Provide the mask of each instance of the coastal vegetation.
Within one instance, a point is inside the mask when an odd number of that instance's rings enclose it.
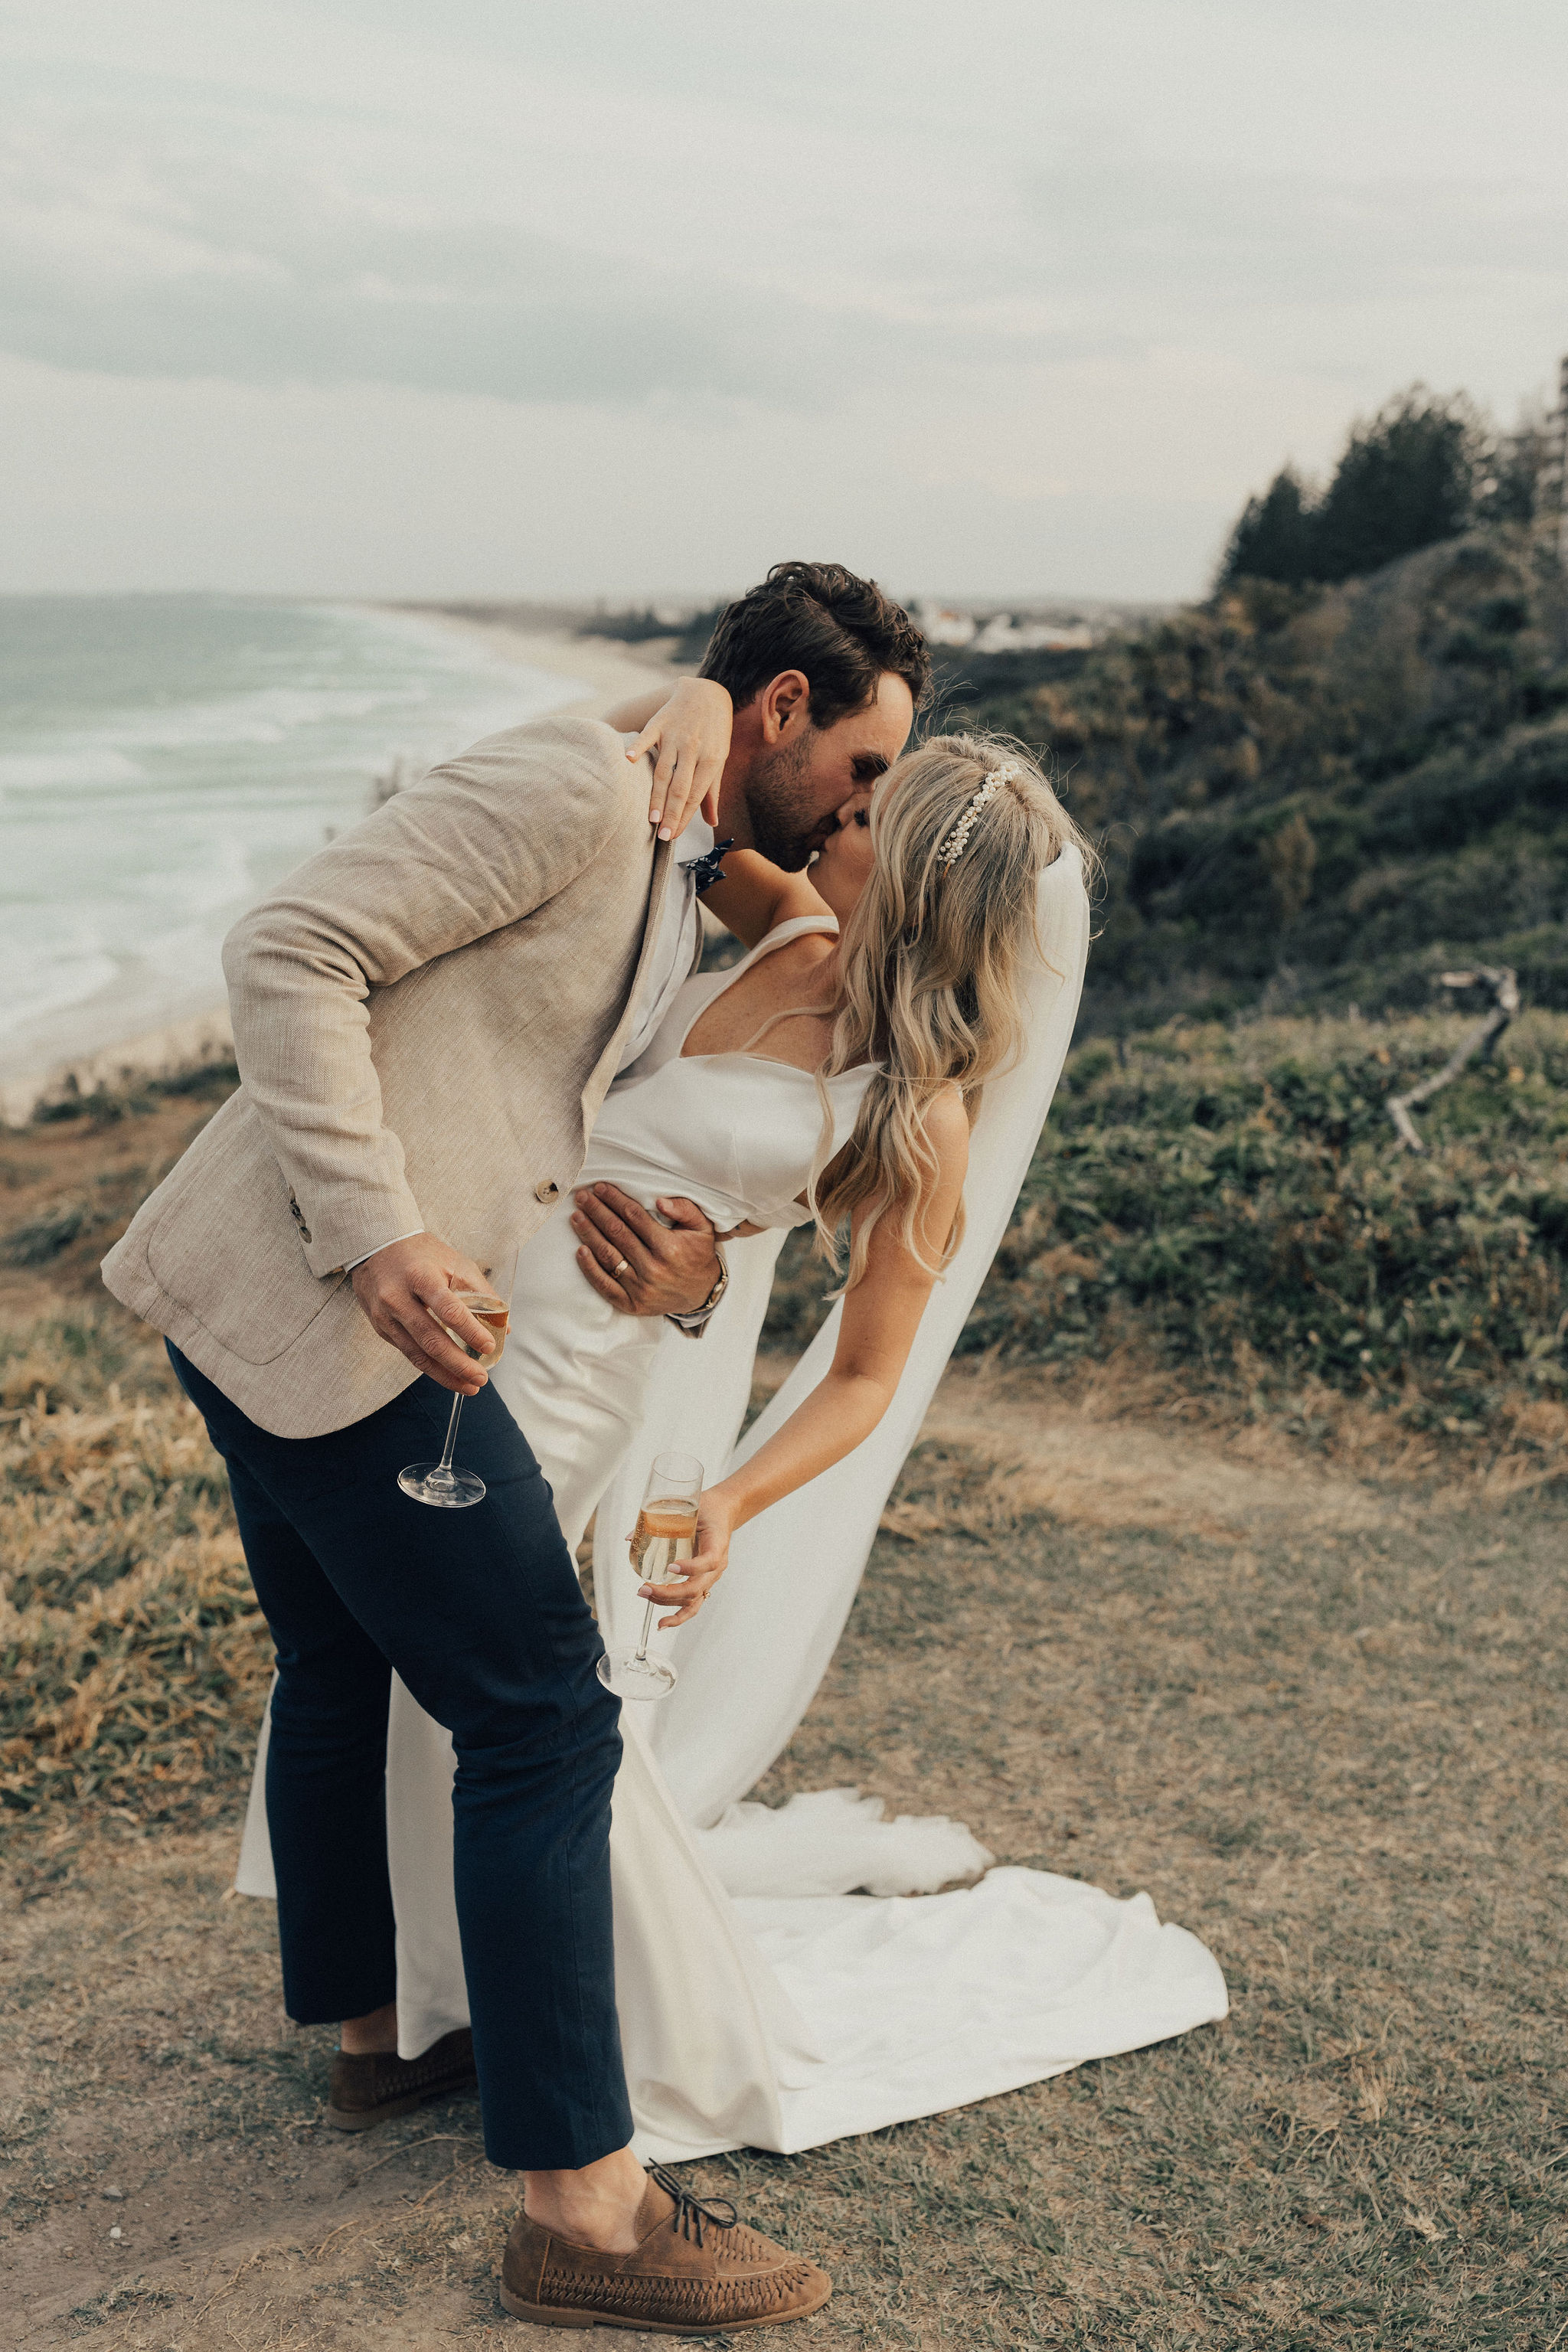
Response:
[[[1121,1049],[1093,1042],[1074,1056],[1017,1213],[970,1328],[973,1347],[1016,1341],[1047,1360],[1105,1352],[1118,1332],[1140,1332],[1164,1360],[1199,1370],[1230,1368],[1243,1350],[1287,1379],[1310,1377],[1352,1391],[1386,1383],[1415,1415],[1477,1415],[1511,1378],[1548,1396],[1563,1388],[1559,1354],[1568,1305],[1568,1019],[1537,1013],[1509,1031],[1506,1064],[1483,1062],[1431,1108],[1423,1156],[1400,1150],[1384,1113],[1387,1097],[1436,1066],[1462,1024],[1431,1021],[1340,1024],[1269,1020],[1234,1029],[1186,1026],[1142,1034]]]
[[[965,1331],[962,1349],[1044,1365],[1070,1383],[1089,1362],[1121,1356],[1229,1398],[1232,1409],[1268,1413],[1306,1438],[1326,1443],[1349,1401],[1375,1405],[1404,1435],[1468,1455],[1500,1454],[1540,1470],[1568,1467],[1568,1017],[1534,1013],[1511,1025],[1495,1059],[1476,1062],[1426,1108],[1423,1154],[1405,1150],[1385,1111],[1388,1098],[1439,1068],[1468,1025],[1453,1017],[1181,1023],[1081,1044],[1071,1055],[1021,1200]],[[769,1325],[774,1345],[800,1345],[822,1317],[826,1271],[805,1237],[793,1237],[782,1261]]]
[[[0,1818],[130,1807],[139,1818],[195,1817],[226,1810],[247,1762],[270,1665],[270,1647],[246,1572],[222,1470],[198,1418],[174,1383],[159,1339],[102,1293],[96,1264],[133,1211],[237,1082],[231,1066],[69,1106],[0,1143]]]
[[[0,1805],[16,1814],[62,1804],[100,1811],[130,1808],[137,1819],[188,1818],[225,1811],[249,1763],[272,1655],[245,1566],[222,1470],[197,1417],[154,1354],[127,1334],[118,1315],[75,1310],[0,1333],[0,1556],[6,1563],[0,1605]]]
[[[1039,751],[1106,859],[1100,933],[1089,965],[1082,1034],[1154,1027],[1176,1014],[1212,1021],[1252,1011],[1425,1011],[1446,965],[1512,966],[1528,1003],[1568,1009],[1568,597],[1559,520],[1562,425],[1527,413],[1514,433],[1500,433],[1462,395],[1440,401],[1417,385],[1353,428],[1327,485],[1304,484],[1289,466],[1237,517],[1209,597],[1084,651],[973,660],[942,651],[938,722],[968,721],[1014,733]]]
[[[956,721],[998,726],[1042,750],[1079,823],[1101,842],[1107,875],[1080,1033],[1127,1034],[1173,1018],[1225,1019],[1257,1011],[1410,1012],[1431,1005],[1436,976],[1455,963],[1513,966],[1528,1003],[1568,1009],[1568,600],[1556,556],[1524,525],[1488,527],[1406,556],[1367,579],[1315,588],[1245,579],[1137,634],[1115,636],[1083,656],[1019,656],[971,679],[956,662],[946,672],[946,713]]]

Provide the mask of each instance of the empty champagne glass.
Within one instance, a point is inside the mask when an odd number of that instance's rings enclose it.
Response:
[[[510,1307],[518,1255],[518,1243],[509,1240],[471,1258],[483,1286],[454,1280],[450,1293],[453,1304],[463,1307],[494,1335],[495,1344],[489,1354],[480,1354],[442,1321],[441,1328],[463,1351],[489,1370],[499,1362],[510,1327]],[[412,1464],[398,1473],[398,1485],[408,1496],[435,1508],[466,1508],[484,1499],[486,1484],[477,1473],[455,1465],[453,1454],[464,1398],[460,1392],[454,1396],[440,1461]]]
[[[639,1583],[665,1583],[677,1563],[689,1560],[695,1549],[700,1502],[704,1475],[702,1463],[693,1456],[673,1452],[656,1456],[648,1475],[636,1528],[629,1539],[632,1566]],[[606,1651],[595,1667],[600,1682],[623,1699],[655,1699],[673,1689],[679,1677],[671,1664],[647,1654],[656,1603],[647,1601],[637,1651]]]

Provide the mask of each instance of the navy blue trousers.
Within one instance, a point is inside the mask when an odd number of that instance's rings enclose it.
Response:
[[[612,1789],[621,1754],[617,1703],[595,1676],[602,1646],[531,1450],[491,1385],[464,1405],[457,1458],[486,1479],[486,1499],[465,1511],[435,1510],[403,1496],[395,1480],[405,1463],[438,1457],[451,1398],[425,1378],[361,1423],[315,1439],[281,1440],[258,1427],[171,1345],[171,1362],[226,1462],[245,1554],[278,1654],[266,1785],[287,2011],[300,2023],[333,2022],[367,2014],[395,1998],[395,1927],[387,1860],[384,1773],[390,1677],[395,1667],[424,1708],[452,1733],[457,1759],[453,1801],[456,1894],[488,2155],[499,2166],[535,2169],[581,2167],[626,2145],[632,2135],[615,2003],[608,1842]]]

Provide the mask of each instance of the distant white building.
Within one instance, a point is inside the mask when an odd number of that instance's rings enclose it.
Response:
[[[1040,650],[1086,650],[1095,643],[1095,634],[1087,623],[1016,622],[1010,614],[994,614],[973,639],[971,649],[977,654],[1019,653]]]
[[[928,642],[933,645],[960,647],[969,645],[977,634],[977,624],[972,615],[927,602],[916,604],[915,616]]]
[[[915,615],[929,643],[938,646],[969,649],[978,655],[1008,654],[1045,650],[1086,650],[1098,640],[1092,625],[1077,617],[1063,620],[1017,619],[1009,613],[998,613],[982,622],[970,613],[928,600],[914,605]]]

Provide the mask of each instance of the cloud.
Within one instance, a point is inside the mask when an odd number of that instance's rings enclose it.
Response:
[[[1415,298],[1429,304],[1443,292],[1495,281],[1500,270],[1534,277],[1560,290],[1568,283],[1568,192],[1501,176],[1472,183],[1419,177],[1315,177],[1299,170],[1249,171],[1192,161],[1116,164],[1034,174],[1024,199],[1033,231],[1008,257],[1007,282],[1015,295],[1156,306],[1159,318],[1215,319],[1247,310],[1350,309],[1367,302]]]
[[[510,219],[442,213],[430,199],[431,157],[422,157],[424,182],[388,200],[384,163],[339,175],[298,164],[280,142],[266,155],[216,156],[211,127],[197,140],[182,125],[163,152],[146,130],[135,141],[62,142],[52,122],[16,152],[0,202],[0,348],[16,357],[105,373],[259,384],[367,383],[518,401],[638,404],[665,400],[710,411],[734,403],[806,411],[834,409],[858,385],[974,381],[1005,358],[1035,365],[1108,348],[1108,336],[1017,314],[1009,294],[921,286],[926,264],[845,244],[839,267],[811,284],[791,281],[763,240],[749,272],[735,265],[736,238],[712,253],[653,262]]]
[[[10,178],[0,196],[0,351],[95,373],[258,384],[363,383],[532,404],[658,404],[718,420],[728,408],[837,413],[854,389],[882,384],[891,404],[948,393],[955,411],[1025,403],[1041,368],[1137,360],[1179,345],[1228,362],[1270,341],[1287,369],[1321,363],[1352,341],[1411,349],[1395,377],[1425,370],[1417,334],[1437,311],[1471,310],[1506,268],[1513,310],[1562,298],[1568,206],[1551,183],[1310,171],[1289,151],[1271,168],[1232,151],[1142,155],[1088,119],[1068,121],[1045,170],[1015,139],[983,142],[962,168],[947,142],[870,110],[858,138],[835,118],[714,117],[666,97],[656,118],[633,100],[613,58],[596,100],[541,71],[496,67],[485,89],[476,58],[440,54],[424,117],[409,114],[414,63],[401,59],[397,92],[349,97],[344,58],[290,96],[280,89],[77,66],[63,79],[21,72]],[[669,166],[644,151],[645,123],[668,148]]]
[[[216,378],[256,383],[363,380],[521,400],[630,401],[673,394],[745,398],[777,384],[787,356],[753,306],[673,271],[661,282],[642,269],[506,223],[395,220],[289,179],[178,160],[156,171],[143,155],[136,172],[82,176],[0,213],[0,349],[56,364],[115,373]]]
[[[945,0],[801,1],[784,13],[599,0],[550,12],[502,0],[268,0],[16,3],[0,26],[11,176],[0,180],[0,352],[12,442],[29,451],[0,540],[8,578],[533,585],[739,583],[778,545],[837,547],[891,576],[1021,593],[1031,584],[1160,593],[1201,583],[1238,502],[1289,454],[1312,471],[1331,461],[1349,420],[1415,375],[1510,406],[1559,351],[1568,236],[1556,92],[1568,19],[1531,0],[1532,32],[1500,38],[1459,0],[1273,11],[1238,1],[989,1],[957,24]]]
[[[215,377],[245,383],[373,381],[428,390],[488,394],[516,401],[627,401],[671,392],[741,396],[757,386],[738,342],[677,317],[627,293],[606,274],[572,297],[552,292],[550,260],[514,236],[505,240],[490,272],[458,277],[446,268],[415,273],[412,254],[366,255],[351,267],[323,251],[280,260],[268,271],[210,270],[114,291],[57,280],[47,287],[8,257],[0,260],[0,344],[16,354],[98,372],[141,376]]]

